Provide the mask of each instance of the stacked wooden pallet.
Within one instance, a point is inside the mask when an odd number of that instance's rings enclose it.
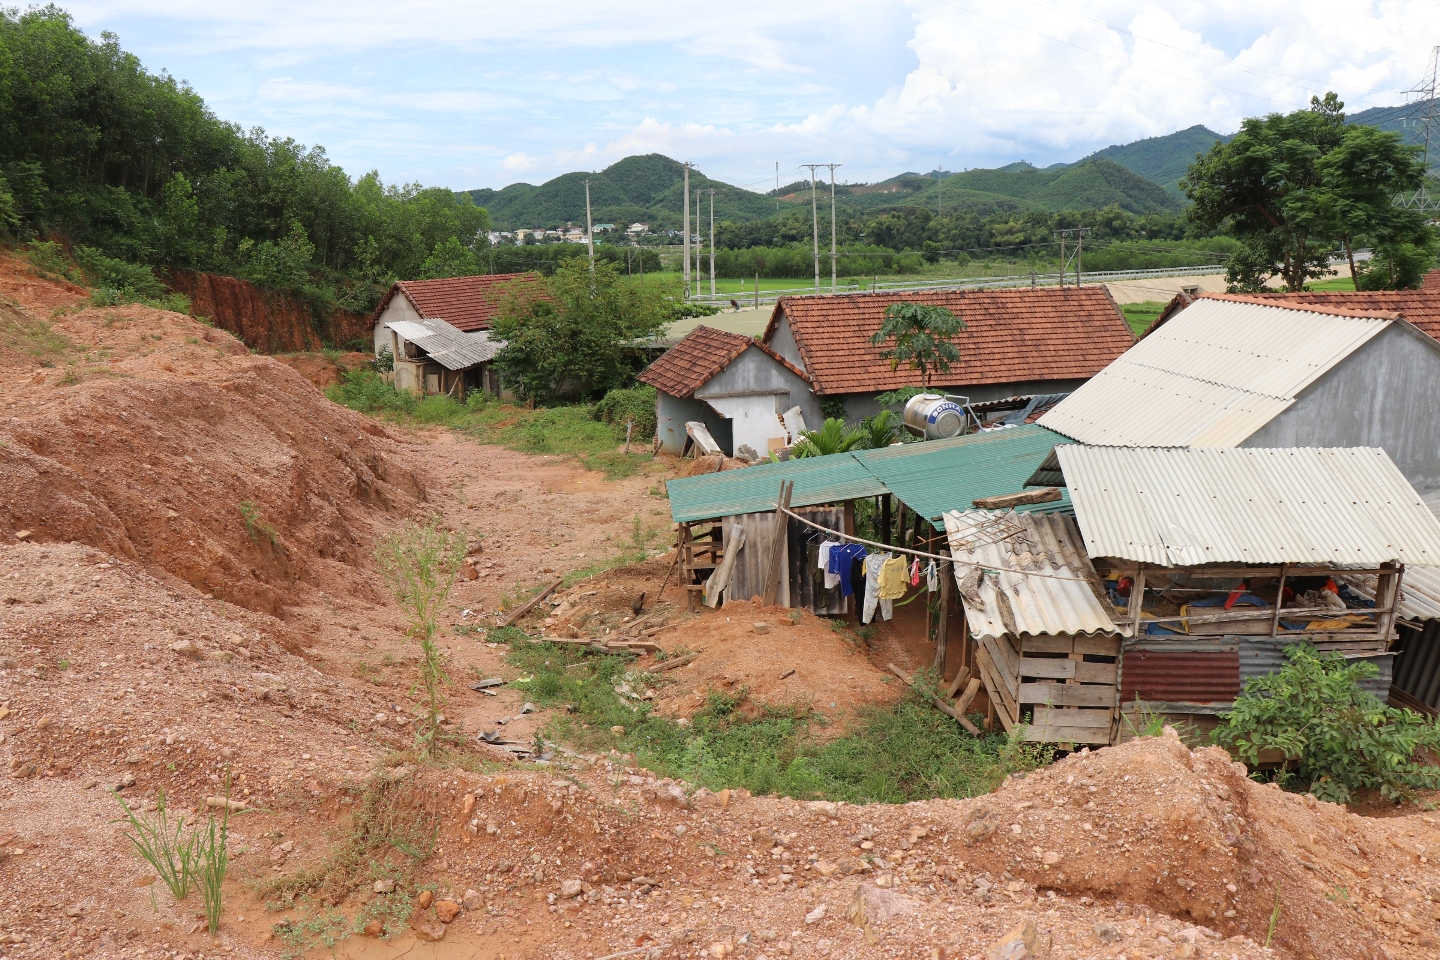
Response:
[[[980,638],[975,651],[976,663],[997,717],[1006,731],[1024,722],[1026,741],[1081,744],[1107,744],[1113,742],[1117,712],[1117,661],[1121,652],[1118,636],[1006,636]]]

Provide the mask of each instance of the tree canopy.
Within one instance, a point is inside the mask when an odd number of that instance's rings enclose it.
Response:
[[[373,171],[353,181],[318,148],[218,120],[192,88],[165,74],[152,74],[108,32],[95,42],[75,27],[69,15],[52,5],[20,12],[0,7],[0,236],[49,238],[89,245],[123,261],[151,266],[193,268],[244,276],[268,287],[294,289],[356,309],[368,309],[391,280],[475,272],[474,251],[483,245],[489,216],[465,194],[417,185],[385,185]]]
[[[1306,281],[1329,275],[1329,259],[1338,246],[1353,260],[1353,250],[1360,240],[1373,245],[1382,260],[1403,250],[1430,251],[1433,238],[1420,213],[1393,205],[1395,196],[1421,186],[1425,170],[1413,147],[1403,144],[1398,135],[1367,126],[1345,124],[1342,102],[1331,92],[1323,99],[1313,96],[1310,109],[1245,120],[1233,140],[1216,144],[1190,167],[1181,185],[1193,203],[1188,217],[1202,229],[1226,229],[1244,244],[1228,263],[1228,280],[1233,290],[1259,290],[1271,276],[1280,275],[1290,291],[1302,290]],[[1387,270],[1387,278],[1396,279],[1394,270]]]
[[[920,374],[922,384],[928,388],[934,372],[948,372],[951,363],[960,361],[959,348],[949,339],[965,327],[964,321],[948,309],[939,306],[899,301],[887,307],[881,326],[869,340],[875,345],[890,344],[879,352],[882,358],[890,360],[892,369],[897,369],[902,363],[911,366]]]

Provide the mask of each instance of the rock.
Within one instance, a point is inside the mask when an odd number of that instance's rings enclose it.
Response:
[[[383,878],[375,881],[373,885],[373,891],[378,894],[384,894],[393,892],[397,882],[392,878]]]
[[[615,725],[610,728],[610,732],[614,735],[619,736],[625,734],[625,727],[621,725]]]
[[[828,819],[835,819],[838,809],[835,803],[826,801],[812,801],[805,804],[807,811],[818,815]]]
[[[827,905],[821,904],[805,915],[804,922],[808,925],[814,924],[824,919],[827,915]]]
[[[135,774],[127,772],[117,781],[111,789],[117,791],[125,789],[134,786],[136,782]]]
[[[830,878],[840,873],[841,869],[838,865],[824,860],[819,860],[814,863],[813,868],[815,872],[824,878]]]
[[[580,896],[583,891],[583,881],[580,879],[568,879],[561,882],[559,896],[564,899],[572,899]]]
[[[428,890],[424,890],[416,897],[416,908],[420,910],[428,909],[434,900],[434,895],[432,891]]]
[[[966,845],[970,845],[985,839],[992,835],[996,829],[994,823],[988,820],[976,820],[965,827]]]
[[[473,565],[466,563],[461,566],[460,572],[462,577],[468,581],[473,581],[479,578],[479,573]]]
[[[461,905],[453,899],[446,898],[436,901],[435,906],[436,917],[443,923],[448,924],[457,918],[461,912]]]
[[[240,811],[249,809],[244,801],[225,797],[215,796],[206,798],[205,805],[208,808],[219,809],[227,809],[230,811]]]
[[[417,940],[429,942],[437,942],[444,939],[447,928],[443,923],[423,917],[419,917],[410,923]]]
[[[364,926],[363,931],[365,935],[373,937],[379,937],[383,935],[384,931],[384,924],[379,920],[371,920]]]
[[[1123,935],[1117,927],[1112,924],[1105,922],[1100,922],[1094,927],[1094,931],[1097,938],[1101,943],[1111,944],[1120,943],[1123,939]]]
[[[762,635],[768,634],[771,628],[769,623],[761,621],[752,624],[752,629],[755,634]]]
[[[1037,930],[1034,918],[1027,918],[1024,922],[1018,925],[988,948],[985,955],[986,960],[1026,960],[1033,957],[1037,939]]]
[[[467,889],[463,897],[462,902],[464,909],[471,912],[477,911],[483,908],[484,904],[484,899],[478,892],[472,889]]]
[[[15,537],[18,540],[22,541],[27,540],[33,535],[33,531],[29,529],[23,529],[16,532]]]
[[[1056,865],[1061,861],[1061,854],[1055,851],[1046,851],[1042,857],[1042,863],[1047,867]]]
[[[863,928],[873,924],[884,924],[894,917],[916,912],[916,901],[895,891],[882,889],[867,883],[859,883],[845,915],[855,925]]]
[[[191,640],[187,638],[171,645],[170,650],[178,655],[191,659],[200,659],[203,655],[202,650]]]

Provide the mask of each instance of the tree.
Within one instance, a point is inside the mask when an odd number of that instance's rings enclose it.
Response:
[[[434,279],[469,276],[475,276],[481,272],[475,253],[452,236],[436,244],[421,268],[419,279]]]
[[[891,361],[891,370],[897,369],[902,363],[910,365],[920,374],[922,384],[928,389],[933,372],[948,372],[951,364],[960,360],[959,348],[949,339],[965,327],[963,320],[948,309],[937,306],[902,301],[888,306],[880,329],[870,337],[870,342],[877,346],[890,341],[892,345],[880,351],[880,356]]]
[[[791,458],[801,458],[832,455],[838,453],[843,453],[862,445],[866,435],[860,428],[848,428],[842,419],[828,417],[820,428],[803,431],[792,447]]]
[[[518,285],[501,301],[492,335],[506,343],[494,360],[505,382],[521,398],[549,404],[576,397],[600,397],[613,388],[629,386],[633,379],[640,356],[634,345],[657,335],[675,317],[674,300],[664,290],[625,278],[614,264],[597,261],[593,274],[586,258],[576,258],[562,263],[537,292],[536,285]]]
[[[1365,126],[1345,124],[1342,102],[1331,92],[1323,99],[1312,97],[1310,109],[1244,120],[1240,131],[1229,143],[1218,142],[1190,167],[1180,185],[1193,203],[1188,218],[1201,229],[1226,229],[1246,246],[1228,262],[1227,279],[1233,291],[1258,291],[1272,275],[1280,275],[1291,293],[1302,289],[1306,281],[1329,275],[1328,259],[1336,243],[1348,245],[1355,235],[1393,235],[1402,243],[1424,228],[1418,219],[1390,206],[1395,194],[1418,186],[1424,171],[1412,148],[1402,145],[1398,136]]]

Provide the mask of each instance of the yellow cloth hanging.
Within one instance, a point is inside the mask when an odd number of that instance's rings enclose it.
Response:
[[[879,587],[879,599],[890,600],[904,598],[909,581],[907,560],[902,556],[894,556],[884,561],[880,569],[878,577]]]

